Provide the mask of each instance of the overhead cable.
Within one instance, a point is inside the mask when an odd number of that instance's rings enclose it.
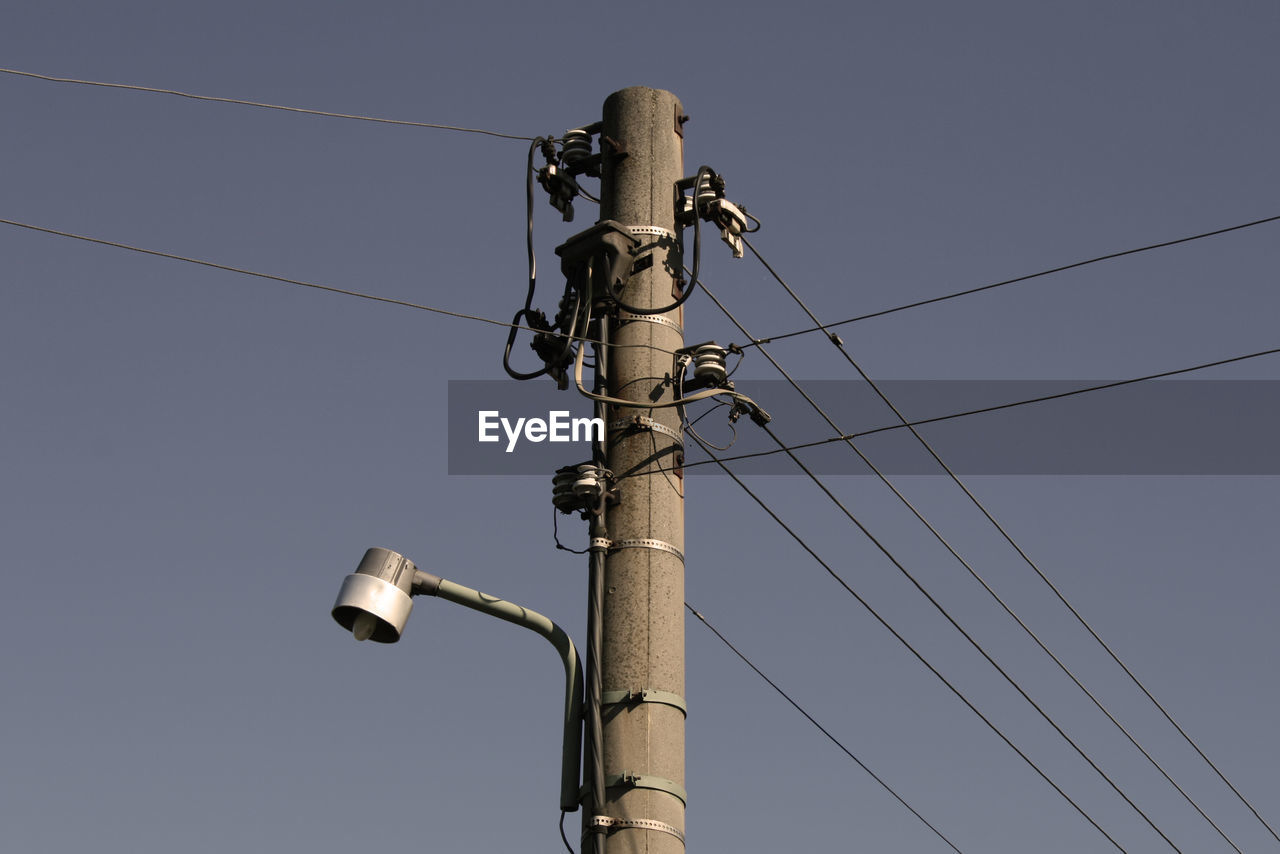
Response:
[[[853,761],[883,788],[953,850],[960,854],[960,849],[913,807],[896,791],[851,751],[816,719],[758,667],[717,629],[702,614],[686,601],[685,607],[691,613],[725,645],[839,749]]]
[[[729,462],[784,454],[788,450],[798,450],[842,442],[886,432],[936,423],[969,416],[1008,409],[1184,374],[1272,355],[1280,354],[1280,348],[1273,348],[1195,365],[1127,379],[1089,386],[1083,388],[943,415],[883,426],[806,442],[788,445],[784,448],[776,448],[722,457],[722,461]],[[712,459],[685,462],[682,467],[686,469],[699,466],[713,465]]]
[[[1,73],[52,82],[171,95],[195,100],[249,106],[287,112],[385,124],[443,130],[486,135],[500,138],[518,140],[530,140],[532,137],[497,132],[489,130],[442,124],[392,119],[279,105],[249,100],[202,95],[169,89],[99,81],[51,76],[9,68],[0,68]]]
[[[788,454],[799,467],[858,529],[997,672],[1075,751],[1173,850],[1181,854],[1181,850],[1161,829],[1045,710],[1027,692],[951,614],[887,548],[808,467],[793,454]],[[761,428],[782,447],[782,442],[766,424]],[[926,522],[927,527],[941,540],[941,535]],[[863,457],[864,463],[870,461]],[[917,513],[922,522],[924,518]]]
[[[1119,851],[1127,851],[1110,835],[1042,769],[993,722],[958,688],[903,636],[824,559],[762,499],[708,448],[698,441],[697,436],[691,436],[703,451],[803,549],[883,627],[955,695],[994,733],[1044,780],[1060,796]]]
[[[1104,255],[1001,281],[967,289],[857,316],[838,321],[759,339],[753,339],[742,347],[756,346],[818,331],[826,332],[837,327],[910,309],[920,307],[1006,286],[1105,261],[1189,242],[1279,221],[1280,214],[1240,224]]]
[[[404,300],[395,299],[308,281],[275,275],[224,264],[136,246],[4,218],[0,218],[0,224],[52,235],[197,265],[267,280],[425,311],[446,316],[488,324],[505,328],[509,327],[537,332],[541,330],[486,317],[439,308]],[[674,351],[668,351],[646,344],[633,344],[629,345],[609,344],[613,348],[643,348],[660,350],[674,355]],[[594,344],[604,343],[590,339],[582,339]]]
[[[1063,595],[1038,566],[1012,538],[970,489],[960,480],[958,476],[939,455],[932,446],[918,431],[892,402],[888,397],[852,357],[838,336],[831,334],[830,339],[847,361],[870,387],[885,405],[889,407],[894,414],[933,459],[946,473],[949,477],[964,493],[973,504],[1003,536],[1044,583],[1048,585],[1062,602],[1097,641],[1125,671],[1130,677],[1147,695],[1150,700],[1163,712],[1165,716],[1178,730],[1184,737],[1210,765],[1237,795],[1247,807],[1253,810],[1252,806],[1226,779],[1218,769],[1180,727],[1173,720],[1169,714],[1141,684],[1105,642],[1094,631],[1074,607],[1067,601]],[[1188,802],[1217,832],[1235,851],[1240,852],[1240,850],[1225,833],[1186,792],[1182,787],[1177,784],[1165,770],[1107,710],[1084,686],[1047,648],[1022,620],[1014,613],[985,581],[974,571],[972,567],[953,550],[950,550],[952,554],[959,559],[969,572],[981,585],[1018,623],[1036,642],[1043,651],[1047,653],[1072,680],[1095,704],[1120,730],[1142,754]],[[803,300],[799,297],[791,287],[761,255],[755,247],[749,241],[744,238],[744,242],[775,279],[810,318],[815,323],[821,323]],[[820,413],[832,428],[838,432],[842,432],[838,426],[819,409]],[[854,449],[862,460],[870,466],[870,461],[849,441],[850,447]],[[1147,818],[1148,822],[1172,847],[1173,843]],[[1113,788],[1128,802],[1136,809],[1138,808],[1112,783]],[[925,521],[926,525],[945,546],[945,540]],[[802,469],[806,467],[788,450],[788,455],[800,465]],[[888,484],[888,480],[872,465],[873,470],[880,476],[881,480]],[[780,366],[770,357],[770,361],[781,370]],[[821,485],[814,475],[810,475],[820,487]],[[1254,814],[1262,821],[1261,817],[1254,809]],[[735,325],[742,329],[741,325],[734,320]],[[923,518],[917,513],[917,518],[924,522]],[[766,428],[766,432],[773,433]],[[1145,819],[1146,816],[1139,811]],[[747,334],[744,329],[742,334]],[[805,395],[806,399],[812,400]],[[779,442],[780,447],[784,444]],[[729,319],[733,320],[731,314]],[[765,352],[762,346],[761,351]],[[895,488],[894,493],[898,494]],[[905,502],[905,498],[901,499]]]
[[[523,381],[536,378],[548,373],[550,369],[546,364],[542,368],[527,372],[521,372],[511,366],[510,358],[521,319],[532,319],[532,302],[536,292],[537,268],[534,240],[534,216],[533,165],[535,152],[539,146],[548,142],[540,137],[531,141],[528,151],[525,181],[526,209],[526,243],[528,267],[528,283],[524,306],[515,313],[503,353],[503,367],[507,374],[514,379]]]
[[[1238,854],[1244,854],[1218,825],[1165,770],[1123,725],[1041,639],[920,511],[861,450],[851,439],[845,443],[894,495],[1055,664],[1094,704],[1162,775]],[[765,431],[843,513],[865,535],[890,559],[899,570],[944,617],[1076,751],[1175,851],[1179,849],[1147,815],[1022,688],[917,580],[905,567],[895,560],[867,529],[807,466],[765,425]],[[759,350],[790,384],[831,427],[839,433],[841,429],[830,416],[791,376],[765,348]],[[748,334],[741,324],[708,289],[708,296],[743,334]]]

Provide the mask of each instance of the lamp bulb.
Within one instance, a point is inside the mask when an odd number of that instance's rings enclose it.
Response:
[[[366,611],[361,611],[356,617],[353,624],[352,631],[353,635],[357,641],[364,641],[370,638],[378,627],[379,620],[376,616]]]

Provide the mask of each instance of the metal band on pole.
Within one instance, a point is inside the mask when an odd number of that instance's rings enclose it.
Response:
[[[687,792],[683,787],[673,781],[651,775],[635,775],[625,772],[623,774],[606,777],[606,788],[618,788],[647,789],[665,792],[674,796],[683,804],[687,805]]]
[[[679,431],[668,427],[647,416],[636,415],[613,421],[608,426],[610,433],[626,432],[632,430],[646,430],[662,434],[672,438],[683,446],[683,437]]]
[[[640,548],[657,550],[674,555],[683,563],[685,559],[683,552],[669,543],[650,538],[640,538],[616,541],[605,538],[596,537],[591,539],[589,549],[598,549],[603,548],[611,552],[624,549],[635,549]]]
[[[638,691],[622,690],[606,691],[601,694],[601,705],[621,705],[637,703],[657,703],[674,707],[678,709],[687,717],[687,705],[683,697],[671,692],[648,689]]]
[[[618,310],[618,323],[644,322],[656,324],[667,327],[674,330],[683,336],[683,328],[677,323],[661,315],[641,315],[633,314],[624,310]]]
[[[627,829],[637,829],[657,831],[669,834],[678,838],[683,845],[686,841],[684,833],[674,826],[659,821],[646,819],[622,819],[605,816],[593,816],[588,823],[590,829],[582,835],[583,841],[591,832],[600,832],[595,828],[602,828],[605,832],[610,834],[618,830]]]

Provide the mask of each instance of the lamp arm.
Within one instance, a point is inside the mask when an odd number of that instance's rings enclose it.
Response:
[[[566,680],[562,750],[560,808],[565,811],[576,811],[579,805],[580,793],[579,782],[583,693],[583,675],[579,657],[573,641],[565,631],[548,618],[537,612],[416,569],[411,592],[418,595],[433,595],[529,629],[547,639],[559,653],[564,667]]]

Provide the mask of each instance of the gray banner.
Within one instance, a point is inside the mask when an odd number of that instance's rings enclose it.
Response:
[[[934,421],[916,427],[954,471],[969,475],[1280,475],[1280,380],[1166,380],[1137,383],[1009,408]],[[549,382],[494,381],[449,381],[448,442],[450,475],[551,475],[556,468],[590,458],[586,420],[593,416],[591,403],[572,391],[560,392]],[[840,434],[871,433],[851,440],[884,474],[941,475],[941,469],[865,382],[837,380],[804,381],[800,383],[840,429],[835,431],[787,382],[739,380],[736,386],[774,416],[770,428],[787,445],[822,442]],[[1107,382],[1055,380],[904,380],[878,383],[885,395],[913,422],[1077,390]],[[692,406],[688,418],[698,420],[695,429],[709,442],[730,448],[714,453],[723,459],[776,451],[779,445],[745,417],[730,427],[727,407],[708,412],[714,404],[705,400]],[[819,474],[871,474],[871,470],[843,440],[797,450],[796,455]],[[801,471],[786,454],[774,453],[728,462],[736,474],[798,475]],[[686,474],[724,474],[687,436]]]

